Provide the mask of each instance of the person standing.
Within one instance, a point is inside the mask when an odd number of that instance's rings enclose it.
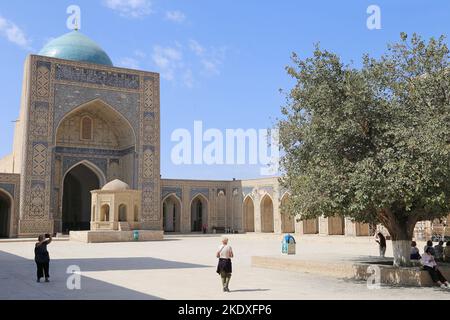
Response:
[[[380,232],[378,232],[376,236],[375,240],[379,245],[379,251],[380,257],[385,257],[386,247],[386,239],[384,235]]]
[[[38,241],[35,245],[35,261],[37,268],[37,282],[40,282],[40,279],[45,276],[45,282],[49,282],[49,266],[50,260],[49,253],[46,246],[52,242],[52,236],[49,234],[44,235],[39,235]]]
[[[228,245],[228,238],[224,237],[222,240],[222,244],[216,254],[216,257],[219,259],[217,268],[217,272],[220,276],[222,281],[223,292],[230,292],[229,287],[229,283],[231,278],[232,272],[232,264],[231,260],[234,256],[233,252],[232,247]]]
[[[438,268],[436,263],[435,258],[432,254],[432,247],[428,247],[422,257],[422,263],[424,270],[428,271],[434,283],[435,283],[444,289],[450,289],[450,286],[447,280],[442,274]]]

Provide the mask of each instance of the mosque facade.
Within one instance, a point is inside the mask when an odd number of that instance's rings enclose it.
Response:
[[[133,208],[126,208],[125,204],[117,204],[125,210],[134,211],[135,224],[140,229],[182,233],[201,232],[231,232],[286,233],[364,236],[373,234],[375,228],[338,217],[300,221],[288,214],[282,214],[280,208],[290,193],[279,186],[278,178],[221,181],[175,180],[160,179],[160,78],[158,73],[114,67],[108,55],[94,42],[77,30],[51,41],[38,55],[29,55],[25,62],[20,113],[16,123],[12,153],[0,160],[0,237],[32,237],[45,233],[66,233],[70,231],[89,230],[92,224],[93,204],[90,191],[102,189],[109,182],[118,180],[140,193]]]

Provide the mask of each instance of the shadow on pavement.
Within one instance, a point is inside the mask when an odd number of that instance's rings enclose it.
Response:
[[[204,268],[208,266],[157,259],[148,257],[126,258],[103,258],[81,259],[52,259],[50,265],[50,283],[36,283],[36,269],[34,261],[0,250],[0,287],[4,289],[0,291],[0,300],[89,300],[93,299],[98,300],[161,300],[161,298],[106,282],[94,279],[83,275],[83,272],[102,271],[129,271],[136,270],[169,269]],[[81,270],[81,290],[69,290],[67,286],[68,279],[72,274],[66,273],[69,266],[79,266]]]
[[[270,289],[239,289],[237,290],[230,290],[231,293],[236,292],[261,292],[270,291]]]

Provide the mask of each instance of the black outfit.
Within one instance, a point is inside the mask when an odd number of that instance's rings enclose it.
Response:
[[[435,267],[433,268],[428,266],[424,266],[424,269],[428,271],[433,281],[433,282],[437,283],[439,281],[443,283],[444,283],[447,281],[440,271]]]
[[[380,234],[379,237],[379,243],[380,247],[381,247],[385,248],[386,246],[386,237],[385,239],[384,235]]]
[[[50,278],[49,277],[49,267],[50,259],[49,254],[47,250],[48,241],[44,241],[39,247],[36,243],[35,252],[35,260],[37,268],[37,278],[38,280],[45,276],[46,279]]]
[[[219,274],[225,273],[227,274],[231,274],[232,272],[232,264],[231,259],[228,259],[220,258],[218,263],[217,270],[216,272]]]
[[[411,254],[410,257],[411,260],[419,260],[421,259],[421,255],[418,253],[414,253],[416,254]]]

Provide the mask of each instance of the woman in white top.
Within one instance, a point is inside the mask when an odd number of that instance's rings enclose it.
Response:
[[[432,247],[428,247],[422,257],[421,261],[424,269],[428,271],[434,283],[438,285],[442,288],[449,289],[450,287],[449,283],[439,270],[437,267],[434,256],[432,254]]]
[[[228,238],[224,237],[222,240],[222,244],[216,254],[216,256],[219,260],[217,268],[217,272],[221,277],[224,292],[230,292],[229,287],[229,283],[231,278],[232,270],[232,265],[231,260],[234,256],[232,248],[228,244]]]

